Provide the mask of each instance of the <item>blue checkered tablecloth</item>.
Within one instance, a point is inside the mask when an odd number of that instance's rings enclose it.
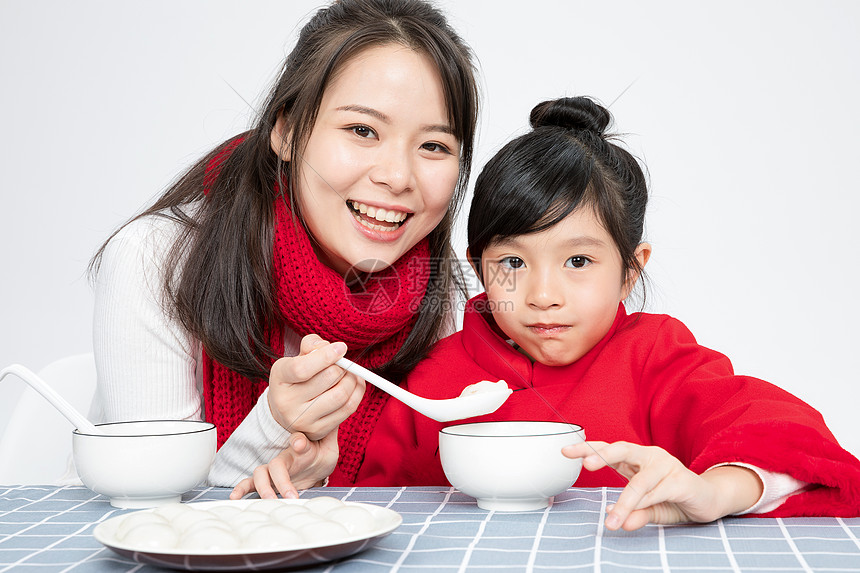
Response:
[[[472,499],[452,489],[428,488],[327,488],[304,491],[302,497],[325,495],[388,507],[402,515],[404,524],[373,547],[346,560],[312,568],[307,571],[425,573],[471,571],[493,573],[535,571],[657,572],[855,572],[860,571],[860,519],[820,518],[762,519],[727,518],[711,524],[690,526],[648,526],[636,532],[609,532],[601,525],[605,506],[616,499],[620,489],[571,489],[558,497],[548,510],[519,513],[490,512],[479,509]],[[152,572],[160,569],[139,564],[111,552],[92,537],[94,525],[125,511],[111,507],[106,498],[81,487],[0,486],[0,572]],[[185,495],[184,501],[226,500],[228,489],[202,488]]]

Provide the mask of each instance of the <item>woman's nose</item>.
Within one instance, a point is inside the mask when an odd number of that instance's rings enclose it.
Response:
[[[414,187],[412,158],[406,146],[392,143],[380,150],[376,163],[371,172],[371,180],[375,183],[388,187],[391,192],[399,194]]]

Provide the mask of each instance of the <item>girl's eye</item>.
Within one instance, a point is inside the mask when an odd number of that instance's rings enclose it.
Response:
[[[567,259],[565,266],[579,269],[591,264],[591,260],[584,256],[574,256]]]
[[[349,128],[353,133],[362,138],[375,138],[376,136],[375,132],[370,128],[364,125],[356,125]]]
[[[514,256],[508,256],[510,257],[505,257],[499,260],[500,266],[510,269],[519,269],[525,267],[525,262],[521,258]]]

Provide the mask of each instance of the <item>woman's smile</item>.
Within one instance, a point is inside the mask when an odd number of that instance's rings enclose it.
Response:
[[[386,233],[395,231],[400,228],[411,213],[401,210],[378,207],[354,200],[346,201],[353,216],[360,224],[375,231]]]

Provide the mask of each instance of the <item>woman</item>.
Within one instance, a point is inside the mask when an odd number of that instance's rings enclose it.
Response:
[[[100,379],[95,403],[105,421],[156,418],[207,419],[218,427],[219,451],[209,479],[210,485],[231,486],[286,447],[295,431],[340,448],[341,457],[331,479],[334,484],[351,484],[386,396],[333,364],[344,354],[397,380],[421,359],[427,347],[453,327],[438,310],[460,284],[450,245],[451,226],[468,181],[477,112],[477,93],[469,50],[436,9],[423,2],[400,0],[343,0],[319,11],[305,26],[253,128],[216,148],[179,178],[152,206],[115,233],[95,256],[92,269],[97,273],[93,345]]]

